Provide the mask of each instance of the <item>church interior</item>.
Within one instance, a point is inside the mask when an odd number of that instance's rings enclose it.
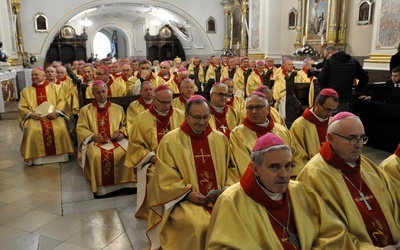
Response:
[[[103,197],[95,197],[77,161],[77,155],[72,156],[68,162],[29,166],[21,156],[20,149],[23,134],[18,123],[18,104],[22,89],[32,85],[31,74],[35,67],[47,67],[54,61],[70,64],[77,60],[87,61],[93,53],[100,59],[112,53],[116,59],[130,58],[165,61],[178,57],[187,62],[196,57],[204,62],[212,56],[226,55],[261,60],[269,57],[274,59],[275,65],[279,67],[284,58],[292,58],[295,69],[301,70],[305,58],[310,57],[317,62],[322,61],[324,50],[329,46],[335,46],[349,54],[358,61],[369,76],[368,93],[378,99],[367,102],[356,100],[352,109],[363,121],[369,140],[362,152],[377,165],[394,152],[400,140],[399,124],[400,112],[400,88],[391,89],[379,87],[390,78],[389,63],[393,55],[397,53],[400,40],[399,28],[400,22],[398,2],[391,0],[284,0],[206,0],[202,1],[158,0],[83,0],[55,1],[5,0],[0,2],[1,13],[0,20],[0,55],[4,54],[5,59],[0,61],[0,81],[3,89],[0,95],[0,212],[0,249],[144,249],[150,246],[146,234],[146,221],[135,218],[137,193],[135,189],[125,189]],[[296,51],[308,46],[312,47],[316,54],[299,55]],[[303,105],[307,105],[308,87],[299,98]],[[100,35],[106,40],[98,40]]]

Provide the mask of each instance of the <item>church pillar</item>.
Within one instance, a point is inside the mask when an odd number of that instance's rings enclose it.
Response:
[[[340,18],[340,22],[338,38],[338,44],[342,45],[343,47],[342,49],[344,50],[345,49],[346,37],[346,27],[347,29],[346,15],[348,7],[347,0],[343,0],[341,1],[340,14],[341,12]]]
[[[302,37],[304,36],[303,27],[303,11],[303,0],[298,0],[298,9],[296,21],[296,37],[295,46],[300,46],[302,42]]]
[[[339,5],[338,4],[338,0],[332,0],[331,2],[331,6],[329,6],[330,10],[329,30],[329,35],[327,39],[327,45],[335,45],[337,40],[337,30],[338,24],[337,11],[336,11]]]
[[[22,31],[20,15],[20,4],[21,6],[20,0],[12,0],[12,4],[13,14],[17,15],[16,16],[16,35],[15,33],[17,44],[17,50],[18,54],[22,54],[24,51],[24,45]]]
[[[222,4],[223,4],[224,8],[225,26],[224,45],[224,51],[230,51],[230,50],[232,46],[231,29],[232,29],[231,22],[231,12],[232,4],[228,1],[230,0],[224,0]]]
[[[247,33],[246,26],[248,25],[247,20],[248,6],[248,2],[247,0],[243,0],[242,7],[242,18],[241,23],[242,21],[241,37],[241,41],[240,56],[246,56],[247,54],[247,47],[248,49],[247,42]]]

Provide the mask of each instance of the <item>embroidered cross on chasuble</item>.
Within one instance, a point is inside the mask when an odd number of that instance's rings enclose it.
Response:
[[[57,154],[56,151],[55,141],[54,136],[54,132],[52,124],[50,120],[46,118],[44,118],[40,120],[40,121],[42,129],[42,135],[45,148],[46,156],[53,156]],[[37,103],[38,106],[47,100],[46,90],[46,86],[49,85],[49,81],[45,81],[42,85],[32,85],[34,88],[35,86]]]

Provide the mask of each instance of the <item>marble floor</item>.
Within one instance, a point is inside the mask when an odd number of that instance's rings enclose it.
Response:
[[[146,222],[134,218],[136,195],[127,193],[101,199],[94,199],[88,183],[82,176],[82,171],[73,159],[68,163],[62,164],[52,164],[37,166],[28,166],[22,159],[19,152],[22,135],[16,119],[10,120],[0,120],[0,237],[0,249],[5,250],[55,249],[59,250],[84,249],[142,249],[149,246],[145,234]],[[391,154],[389,153],[365,147],[364,154],[377,163]]]

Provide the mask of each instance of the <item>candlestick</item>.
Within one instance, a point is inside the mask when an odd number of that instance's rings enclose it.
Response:
[[[305,35],[304,37],[303,35],[302,43],[303,47],[305,45],[306,41]]]

